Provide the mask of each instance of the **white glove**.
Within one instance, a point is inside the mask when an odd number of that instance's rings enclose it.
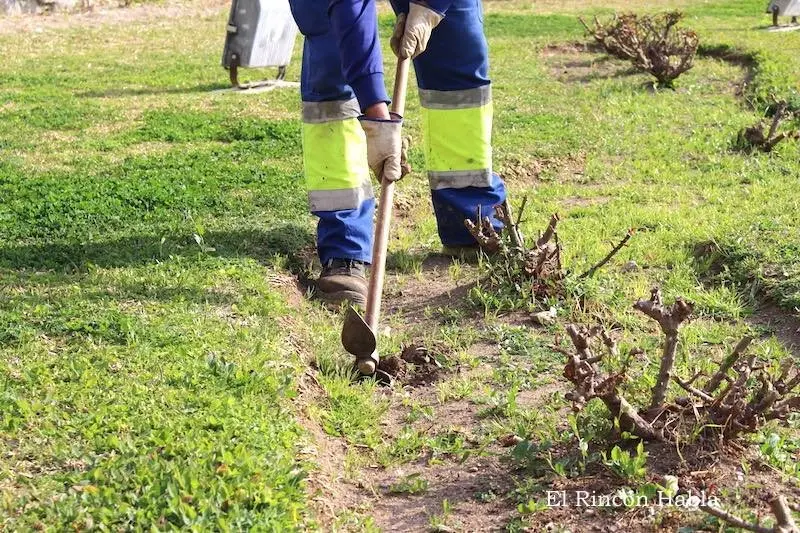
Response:
[[[425,51],[433,29],[445,18],[435,11],[416,3],[410,2],[408,14],[402,13],[397,17],[395,28],[390,41],[390,46],[397,57],[404,58],[415,58]]]
[[[367,139],[367,153],[369,166],[379,181],[387,180],[396,181],[403,177],[401,166],[402,141],[401,137],[402,117],[391,112],[392,120],[379,120],[360,117],[360,122]]]

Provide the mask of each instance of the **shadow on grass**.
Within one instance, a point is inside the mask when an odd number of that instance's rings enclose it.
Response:
[[[180,94],[191,94],[209,92],[216,90],[230,88],[230,83],[220,83],[213,83],[203,84],[193,87],[150,87],[136,88],[114,87],[106,89],[85,91],[76,94],[79,98],[108,98],[131,97],[153,95]]]
[[[591,70],[593,63],[590,61],[576,62],[565,64],[566,72],[561,80],[566,83],[583,84],[587,84],[594,81],[601,80],[621,79],[636,76],[643,73],[632,67],[622,67],[604,72],[589,72],[581,75],[581,71]],[[573,68],[577,69],[577,73],[572,74],[568,71]]]
[[[156,235],[140,235],[92,243],[61,243],[0,246],[0,278],[10,284],[0,283],[0,346],[12,344],[41,333],[60,338],[87,336],[113,344],[128,344],[133,338],[133,332],[144,327],[135,313],[124,311],[134,302],[190,303],[215,306],[221,309],[220,319],[235,320],[225,314],[226,308],[238,301],[237,296],[226,291],[176,281],[174,286],[143,282],[140,274],[135,281],[123,279],[99,285],[87,280],[86,273],[91,265],[103,268],[136,267],[178,257],[195,258],[199,256],[240,258],[249,257],[263,264],[276,265],[276,256],[282,258],[277,261],[298,276],[299,291],[305,290],[307,275],[306,259],[314,239],[307,226],[297,223],[285,223],[270,230],[242,229],[206,233],[200,244],[189,234],[167,241]],[[5,298],[4,288],[12,287],[11,298]],[[159,334],[161,340],[172,334],[166,331]],[[21,291],[14,290],[15,286],[25,288]]]
[[[224,257],[251,257],[261,262],[266,262],[276,256],[285,256],[288,260],[288,268],[294,272],[302,267],[303,259],[301,252],[313,244],[313,235],[305,225],[294,223],[286,223],[270,230],[242,229],[227,231],[211,231],[204,234],[201,243],[196,242],[194,235],[188,234],[176,237],[163,238],[158,235],[138,235],[107,241],[83,243],[55,243],[0,246],[0,268],[16,270],[51,270],[68,274],[84,270],[89,264],[104,268],[142,265],[176,256],[195,256],[200,253]]]

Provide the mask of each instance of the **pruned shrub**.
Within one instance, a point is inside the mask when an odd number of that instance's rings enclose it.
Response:
[[[493,257],[489,271],[491,282],[497,285],[510,285],[522,291],[522,285],[530,289],[530,296],[535,300],[561,295],[563,290],[564,272],[561,263],[561,247],[558,241],[557,226],[560,219],[556,213],[552,216],[543,234],[529,247],[519,228],[520,221],[527,201],[525,197],[515,220],[512,215],[510,205],[508,201],[494,208],[496,218],[504,223],[504,230],[498,233],[493,227],[490,219],[479,214],[476,221],[466,219],[464,223],[467,229],[476,240],[482,250]]]
[[[638,69],[649,73],[654,77],[659,87],[672,88],[674,80],[692,67],[699,43],[699,39],[694,31],[675,27],[685,17],[682,13],[676,11],[651,16],[647,15],[641,16],[631,13],[616,15],[605,24],[596,17],[592,28],[583,19],[579,18],[589,34],[611,55],[631,62]]]
[[[565,395],[577,412],[591,400],[600,398],[618,424],[620,429],[645,440],[656,440],[674,443],[686,442],[695,434],[702,442],[715,446],[737,440],[744,435],[756,433],[765,423],[773,420],[788,423],[789,418],[800,411],[800,397],[797,392],[800,382],[800,370],[789,360],[777,368],[759,361],[756,355],[747,353],[753,339],[747,336],[737,344],[726,358],[719,362],[711,376],[698,373],[688,379],[681,379],[674,370],[680,327],[691,318],[694,308],[692,303],[679,298],[671,305],[663,304],[660,290],[654,288],[649,299],[636,302],[634,308],[658,323],[665,337],[658,376],[650,392],[650,403],[645,407],[637,407],[624,397],[622,387],[627,378],[627,367],[634,353],[628,354],[627,361],[621,370],[611,373],[604,372],[600,365],[607,354],[616,360],[620,355],[616,341],[601,327],[588,328],[571,324],[565,328],[573,346],[570,351],[555,345],[555,349],[566,356],[564,375],[575,388]],[[687,392],[684,396],[668,398],[668,389],[672,382]]]
[[[509,307],[522,303],[529,306],[567,297],[567,287],[578,281],[591,278],[618,253],[625,248],[636,231],[630,228],[617,244],[600,260],[580,275],[563,267],[561,260],[562,247],[558,235],[559,216],[556,212],[551,216],[544,230],[535,238],[526,238],[519,228],[528,199],[524,197],[515,216],[513,216],[508,200],[493,208],[495,218],[503,223],[503,230],[499,232],[494,229],[491,219],[479,213],[476,220],[464,219],[465,227],[475,239],[484,255],[484,264],[486,277],[481,281],[492,288],[489,307],[497,308],[496,302],[504,299],[504,305],[514,302]],[[540,324],[549,323],[554,319],[551,312],[546,311],[534,314],[532,319]]]
[[[790,119],[794,114],[789,109],[788,103],[784,101],[778,101],[775,106],[773,118],[771,122],[760,120],[755,124],[740,130],[734,143],[734,149],[747,153],[753,152],[757,150],[762,152],[769,153],[782,141],[788,138],[796,138],[800,137],[800,133],[794,130],[790,130],[780,131],[782,122],[787,119]]]

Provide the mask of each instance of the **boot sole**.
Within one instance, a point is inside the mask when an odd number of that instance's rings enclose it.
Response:
[[[354,291],[345,290],[329,293],[319,292],[319,299],[332,307],[339,307],[342,303],[347,302],[355,306],[366,307],[366,296],[361,293]]]

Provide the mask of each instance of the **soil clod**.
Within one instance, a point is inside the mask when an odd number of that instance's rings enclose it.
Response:
[[[429,384],[437,380],[442,369],[442,365],[428,348],[419,344],[413,343],[404,347],[399,355],[392,355],[381,359],[378,370],[393,380],[400,380],[404,385],[417,386]]]
[[[379,365],[379,370],[385,372],[394,378],[401,378],[405,373],[406,366],[404,361],[394,354],[390,356],[381,359]]]

